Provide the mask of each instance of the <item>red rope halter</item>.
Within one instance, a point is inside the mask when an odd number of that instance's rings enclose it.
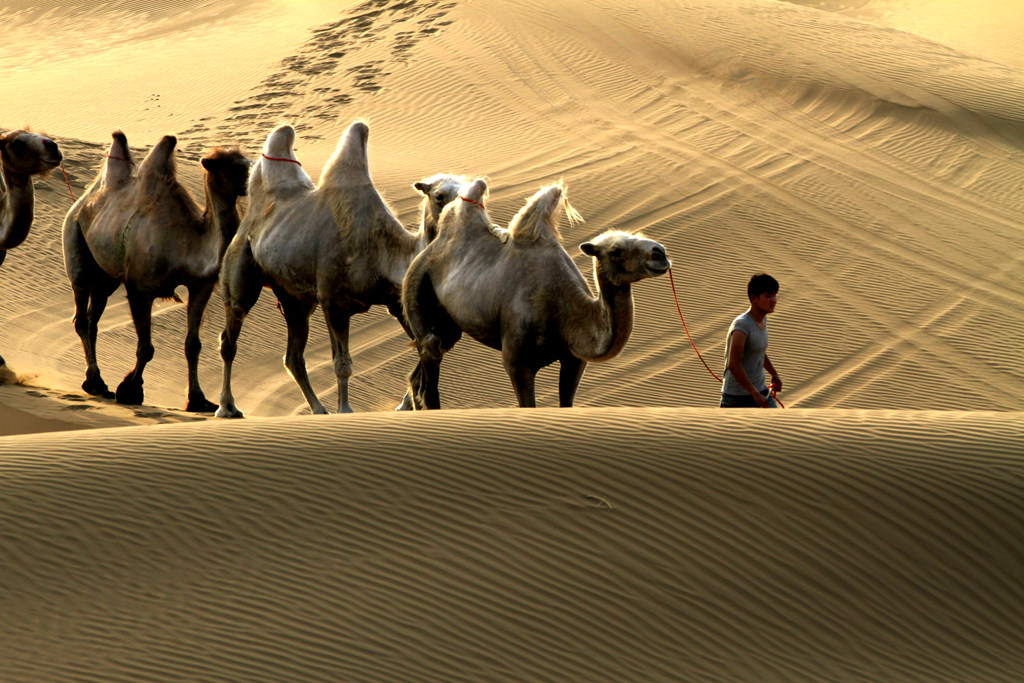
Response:
[[[270,160],[287,162],[294,163],[300,166],[302,165],[298,160],[289,158],[271,157],[261,153],[261,156],[266,159]]]
[[[132,160],[127,158],[106,154],[103,155],[108,158],[113,159],[124,161],[134,166],[136,164]]]

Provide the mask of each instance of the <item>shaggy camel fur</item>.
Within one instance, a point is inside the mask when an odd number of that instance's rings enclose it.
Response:
[[[184,349],[188,366],[187,411],[212,412],[218,406],[207,400],[198,382],[199,334],[205,308],[216,285],[223,253],[239,225],[237,199],[245,194],[250,161],[237,150],[216,149],[203,159],[206,206],[202,211],[185,188],[176,181],[175,136],[164,136],[140,164],[137,175],[133,174],[134,161],[124,133],[115,130],[102,172],[67,214],[63,228],[64,260],[75,298],[74,326],[82,342],[87,365],[84,389],[88,394],[115,398],[123,404],[140,404],[144,398],[142,372],[154,353],[151,337],[151,308],[156,298],[176,298],[175,287],[184,286],[188,289],[187,328]],[[124,282],[138,338],[136,364],[112,395],[100,375],[95,352],[98,324],[109,297]]]
[[[227,319],[220,341],[224,372],[218,417],[242,417],[231,391],[231,372],[243,321],[265,286],[274,291],[289,329],[284,363],[315,415],[328,412],[312,389],[305,365],[304,351],[308,336],[310,316],[318,304],[323,311],[331,338],[333,364],[337,380],[339,412],[351,412],[348,383],[353,371],[349,347],[350,316],[367,311],[373,305],[384,305],[406,328],[400,304],[401,283],[409,263],[436,232],[436,222],[442,208],[457,195],[463,177],[438,175],[414,185],[424,196],[421,225],[417,234],[406,230],[388,208],[370,179],[367,151],[368,126],[356,121],[345,132],[315,187],[293,153],[295,129],[282,125],[270,133],[249,178],[250,208],[225,256],[221,284]]]
[[[17,247],[27,238],[34,218],[34,192],[32,176],[42,174],[60,165],[62,157],[57,144],[42,135],[23,130],[16,130],[0,135],[0,265],[5,260],[7,250]],[[4,359],[0,356],[0,366],[4,365]]]
[[[581,250],[594,258],[594,274],[598,292],[595,298],[581,273],[560,243],[557,223],[563,206],[573,221],[579,217],[567,202],[561,183],[540,189],[511,221],[506,238],[495,233],[483,203],[488,186],[478,178],[441,215],[439,235],[411,264],[403,288],[403,306],[420,355],[420,363],[410,376],[410,388],[415,408],[439,408],[438,380],[441,360],[464,332],[484,344],[499,351],[521,407],[535,407],[535,374],[539,369],[559,360],[559,403],[571,407],[587,362],[605,361],[619,354],[627,341],[633,325],[632,283],[666,273],[671,264],[662,245],[643,236],[611,230],[580,246]]]

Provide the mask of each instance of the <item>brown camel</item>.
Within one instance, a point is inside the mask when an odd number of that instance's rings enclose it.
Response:
[[[373,305],[385,305],[405,328],[400,302],[401,283],[409,263],[436,232],[436,222],[442,208],[457,195],[463,177],[438,175],[413,185],[424,194],[421,229],[415,234],[405,229],[388,208],[370,179],[367,151],[368,126],[356,121],[347,130],[315,186],[294,156],[295,130],[286,124],[271,131],[265,142],[261,157],[254,165],[249,179],[250,207],[224,258],[221,285],[227,319],[221,337],[221,355],[225,366],[218,417],[242,417],[231,391],[231,372],[242,322],[266,286],[276,295],[289,329],[284,363],[315,415],[328,413],[310,385],[304,358],[311,314],[318,304],[323,311],[331,338],[333,364],[338,383],[338,412],[353,412],[348,398],[352,364],[348,348],[350,316],[367,311]]]
[[[579,217],[568,203],[561,183],[541,188],[511,221],[506,238],[494,232],[483,202],[488,187],[480,178],[466,188],[461,201],[454,202],[441,214],[439,235],[411,264],[403,286],[403,306],[420,355],[420,363],[410,376],[410,390],[415,408],[439,408],[438,380],[441,360],[464,333],[500,352],[521,407],[535,407],[535,375],[538,370],[559,360],[559,402],[562,407],[571,407],[587,362],[605,361],[617,355],[628,341],[633,322],[632,282],[666,273],[670,265],[663,245],[639,235],[612,230],[579,247],[594,259],[594,274],[598,292],[595,298],[575,263],[561,245],[557,226],[559,210],[564,207],[572,220]]]
[[[63,157],[56,143],[42,135],[24,130],[15,130],[0,135],[0,265],[5,260],[7,250],[17,247],[27,238],[34,218],[34,192],[32,176],[42,174],[60,165]],[[0,357],[0,367],[5,364],[4,358]]]
[[[82,341],[87,367],[83,388],[88,394],[116,398],[119,403],[138,405],[144,399],[142,372],[154,353],[151,337],[151,309],[156,298],[176,298],[175,287],[184,286],[188,289],[187,328],[184,349],[188,366],[187,411],[212,412],[217,406],[206,399],[198,380],[198,360],[202,344],[198,336],[204,312],[218,279],[221,257],[239,225],[237,199],[245,194],[250,161],[237,150],[215,149],[203,160],[206,206],[203,211],[176,178],[175,136],[164,136],[150,151],[133,175],[134,162],[124,134],[115,130],[102,172],[67,214],[63,228],[64,260],[75,298],[74,326]],[[135,365],[112,395],[100,374],[96,359],[97,326],[108,299],[122,282],[125,286],[138,340]]]

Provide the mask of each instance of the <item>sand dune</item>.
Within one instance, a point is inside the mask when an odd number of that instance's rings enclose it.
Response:
[[[1024,419],[993,413],[788,410],[751,429],[748,413],[679,409],[507,410],[205,422],[0,439],[3,521],[3,680],[580,680],[1016,680],[1024,664],[1024,596],[1018,579],[1024,566],[1024,534],[1019,507],[1024,488],[1020,458],[1006,453],[1024,449]]]
[[[276,123],[295,125],[297,157],[315,180],[351,121],[367,120],[372,179],[405,225],[418,223],[415,181],[441,171],[488,177],[490,217],[503,226],[540,186],[562,178],[585,223],[562,226],[564,244],[585,274],[592,266],[576,246],[610,227],[642,231],[667,247],[688,329],[717,372],[730,320],[744,309],[746,279],[763,269],[782,281],[779,308],[769,319],[772,357],[786,382],[785,412],[717,411],[718,388],[685,340],[667,277],[638,284],[634,333],[620,357],[587,367],[573,410],[557,410],[557,372],[538,375],[538,411],[519,411],[498,354],[464,338],[443,363],[440,414],[394,414],[416,357],[399,325],[383,310],[355,317],[351,334],[353,415],[315,419],[282,364],[286,324],[266,292],[244,325],[232,380],[237,404],[250,418],[233,423],[185,413],[184,305],[163,300],[154,307],[155,357],[145,374],[146,405],[131,408],[83,395],[84,363],[61,253],[61,223],[72,201],[60,171],[37,181],[34,230],[0,267],[0,352],[9,364],[0,384],[0,680],[345,680],[362,681],[1019,680],[1024,669],[1022,369],[1024,89],[1017,3],[955,4],[947,0],[678,0],[224,1],[118,2],[7,2],[0,128],[33,125],[60,143],[71,189],[78,196],[99,172],[112,129],[121,128],[139,157],[165,134],[176,134],[181,180],[201,199],[200,157],[213,145],[238,145],[252,157]],[[134,364],[136,338],[125,299],[115,293],[100,324],[99,364],[111,386]],[[200,380],[210,399],[220,392],[222,303],[215,294],[203,328]],[[337,396],[325,324],[316,314],[306,353],[312,384],[328,407]]]

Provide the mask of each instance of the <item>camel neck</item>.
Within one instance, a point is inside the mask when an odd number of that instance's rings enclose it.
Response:
[[[598,272],[596,278],[598,289],[597,297],[577,305],[569,301],[565,303],[581,312],[573,316],[570,324],[576,329],[568,330],[567,339],[571,338],[570,347],[574,355],[586,361],[597,362],[607,360],[617,355],[625,345],[630,337],[633,325],[633,301],[630,284],[616,285]]]
[[[218,230],[222,238],[221,251],[225,250],[228,244],[234,236],[240,223],[240,219],[237,207],[237,197],[233,196],[226,197],[212,190],[207,182],[206,191],[206,206],[204,220],[208,228],[213,228]]]
[[[614,285],[606,278],[599,274],[597,278],[600,299],[607,310],[610,318],[610,343],[608,349],[597,360],[603,360],[616,356],[623,348],[631,335],[633,324],[633,299],[630,284]]]
[[[4,168],[3,173],[7,191],[0,199],[0,249],[6,250],[17,247],[26,239],[32,224],[34,209],[34,190],[30,174],[15,173]]]

